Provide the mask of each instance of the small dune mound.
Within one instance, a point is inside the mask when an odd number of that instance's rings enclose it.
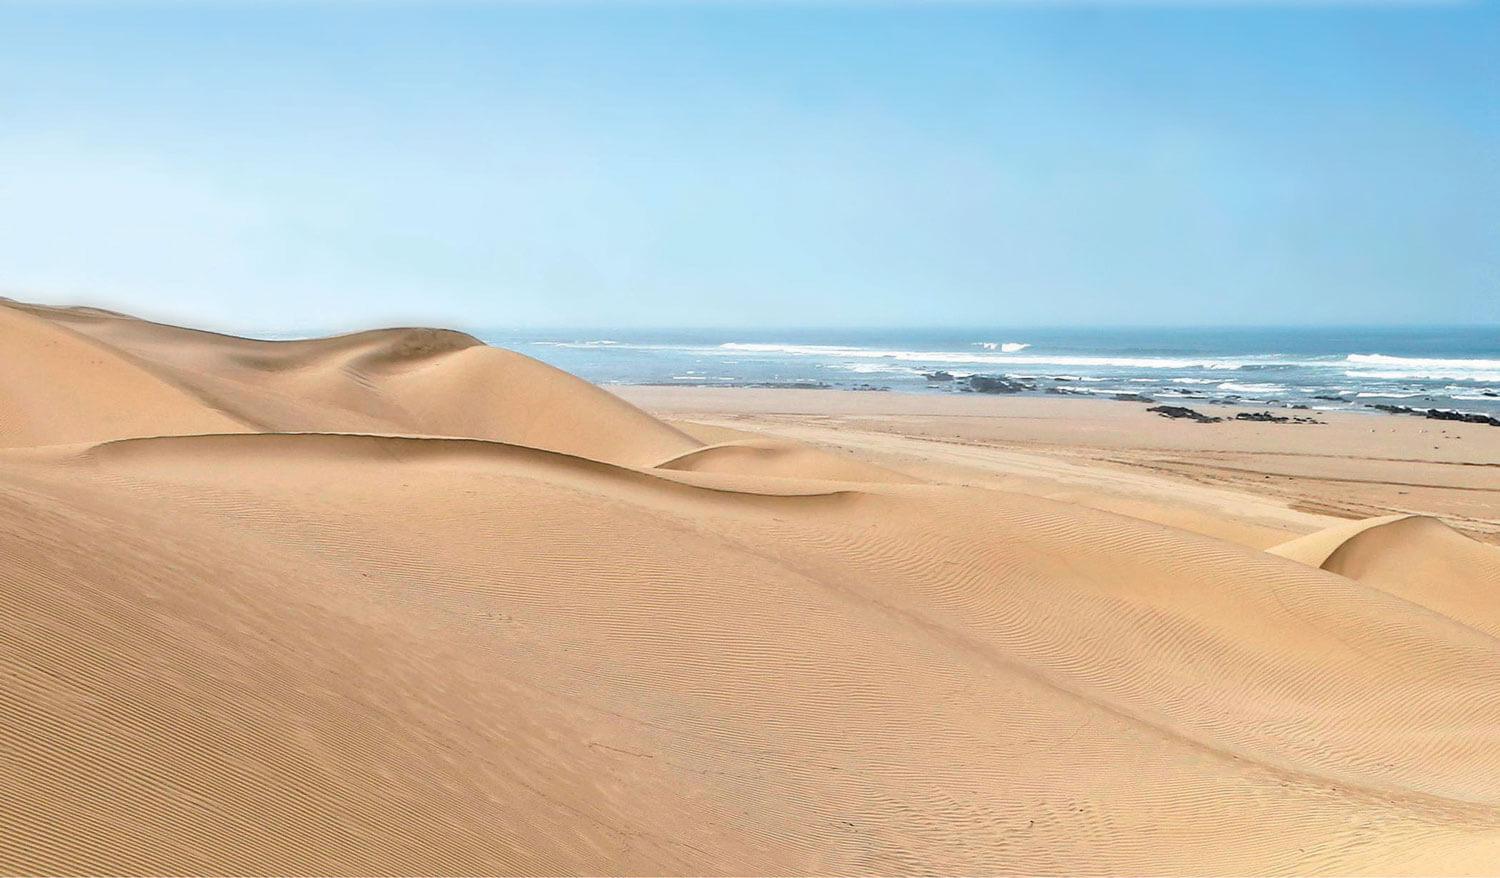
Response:
[[[1372,529],[1378,528],[1415,517],[1407,515],[1393,515],[1355,521],[1320,530],[1269,548],[1267,552],[1319,568],[1348,541]]]
[[[0,306],[0,447],[38,446],[183,432],[234,432],[248,429],[245,424],[155,375],[107,347],[35,316]]]
[[[900,473],[857,460],[842,458],[818,449],[785,441],[767,440],[743,440],[714,445],[692,450],[656,465],[659,469],[788,478],[880,483],[917,483],[915,479]]]
[[[1365,520],[1320,531],[1271,548],[1267,551],[1342,575],[1423,606],[1460,623],[1493,636],[1500,637],[1500,549],[1474,541],[1436,518],[1417,515],[1398,515]]]

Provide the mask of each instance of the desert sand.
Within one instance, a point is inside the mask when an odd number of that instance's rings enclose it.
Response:
[[[0,303],[0,864],[5,873],[292,874],[1476,874],[1500,869],[1500,428],[1388,416],[1328,415],[1326,425],[1169,422],[1128,403],[843,392],[602,388],[455,331],[396,329],[301,341],[253,341],[146,322],[109,312]]]

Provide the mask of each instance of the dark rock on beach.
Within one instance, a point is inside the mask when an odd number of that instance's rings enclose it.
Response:
[[[1484,424],[1491,426],[1500,426],[1500,418],[1478,413],[1468,413],[1450,410],[1429,409],[1424,413],[1427,418],[1432,419],[1463,422],[1467,423]]]
[[[1256,412],[1240,412],[1235,415],[1235,420],[1282,423],[1290,422],[1291,418],[1286,416],[1280,416],[1264,411]]]
[[[1368,404],[1370,408],[1394,414],[1407,414],[1425,417],[1429,419],[1500,426],[1500,418],[1484,414],[1432,408],[1426,409],[1420,409],[1407,406],[1386,404]]]
[[[1322,424],[1326,423],[1310,417],[1277,415],[1267,411],[1259,411],[1255,412],[1240,412],[1235,415],[1235,420],[1274,423]]]
[[[1207,415],[1182,406],[1160,405],[1151,407],[1147,411],[1157,413],[1162,416],[1173,419],[1189,419],[1201,423],[1214,423],[1222,421],[1222,418]]]

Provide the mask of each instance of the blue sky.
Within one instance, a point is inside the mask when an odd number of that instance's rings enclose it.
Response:
[[[101,303],[160,318],[231,328],[350,327],[398,321],[474,326],[783,326],[1500,323],[1500,15],[1495,4],[900,4],[515,4],[0,2],[0,291],[39,301]]]

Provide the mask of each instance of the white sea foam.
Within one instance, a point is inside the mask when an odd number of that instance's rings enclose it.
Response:
[[[1218,389],[1232,392],[1257,394],[1266,393],[1284,393],[1289,389],[1284,385],[1268,383],[1252,383],[1222,382],[1217,385]]]
[[[1447,380],[1500,381],[1500,359],[1413,358],[1374,354],[1349,354],[1345,360],[1346,365],[1356,367],[1359,371],[1346,371],[1346,376],[1359,378]]]
[[[1358,364],[1367,364],[1381,366],[1403,366],[1449,368],[1479,370],[1500,370],[1500,359],[1467,358],[1463,359],[1449,358],[1419,358],[1401,357],[1378,354],[1351,354],[1346,357],[1346,362]]]
[[[919,372],[919,370],[909,366],[891,365],[875,363],[842,363],[833,367],[846,371],[864,374],[887,373],[914,374]]]
[[[1197,368],[1213,370],[1234,370],[1245,366],[1282,365],[1308,365],[1302,361],[1280,361],[1260,359],[1238,359],[1063,355],[1040,355],[1004,356],[995,354],[953,351],[920,351],[853,347],[849,346],[730,342],[719,345],[720,349],[754,353],[892,360],[936,364],[952,363],[998,365],[1079,366],[1101,368],[1152,369],[1178,369]]]
[[[1409,370],[1345,371],[1344,376],[1351,378],[1394,380],[1468,380],[1487,383],[1500,382],[1500,371],[1488,372],[1475,371],[1465,372],[1453,369],[1437,369],[1424,370],[1414,369]]]
[[[1032,346],[1028,343],[1014,342],[977,342],[976,344],[987,350],[998,350],[1005,353],[1015,353]]]

